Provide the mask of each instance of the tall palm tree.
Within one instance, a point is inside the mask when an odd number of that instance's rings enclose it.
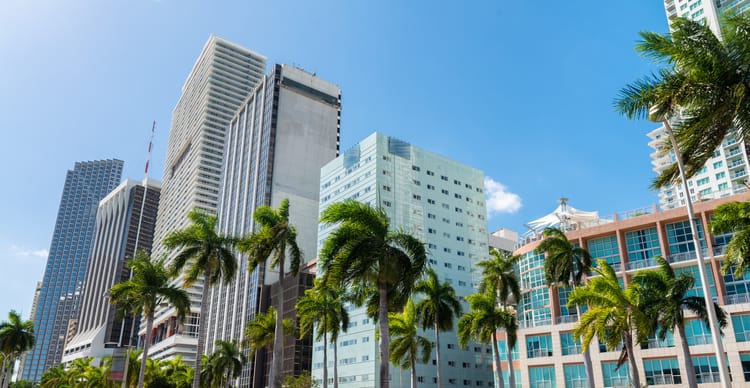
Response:
[[[234,341],[225,341],[219,340],[215,343],[216,347],[213,367],[216,374],[221,376],[227,387],[230,387],[232,380],[238,378],[246,361],[246,357],[240,350]]]
[[[740,278],[750,267],[750,202],[730,202],[721,205],[715,209],[714,216],[711,222],[711,230],[714,235],[729,233],[734,233],[725,252],[725,259],[722,268],[723,273],[728,273],[731,267],[735,266],[735,277]]]
[[[636,388],[641,386],[637,365],[634,355],[634,336],[639,343],[644,341],[653,331],[650,319],[640,307],[640,285],[634,282],[629,284],[627,288],[623,290],[619,283],[615,272],[606,260],[600,259],[597,267],[591,269],[599,275],[594,277],[586,284],[573,289],[569,296],[568,306],[589,306],[589,310],[579,318],[579,322],[573,332],[574,336],[582,338],[582,347],[584,351],[588,350],[591,340],[596,336],[605,343],[609,350],[615,349],[619,344],[623,343],[625,347],[624,352],[620,359],[618,366],[628,360],[630,368],[631,382]]]
[[[184,319],[190,308],[190,300],[186,291],[171,284],[172,278],[165,267],[164,260],[153,260],[140,250],[128,264],[132,271],[130,280],[116,284],[110,289],[110,302],[118,305],[136,316],[143,314],[146,319],[146,334],[139,373],[138,388],[144,387],[144,381],[148,351],[152,337],[155,309],[164,303],[174,306],[179,320]]]
[[[277,313],[274,307],[270,306],[265,313],[257,314],[254,319],[248,322],[246,326],[243,341],[243,346],[247,346],[250,352],[251,359],[255,358],[257,354],[262,348],[272,352],[275,344],[275,332],[277,317]],[[295,323],[290,319],[284,319],[282,322],[283,331],[287,333],[293,333]],[[269,380],[269,386],[271,385]]]
[[[193,375],[193,369],[183,361],[181,354],[176,357],[176,358],[168,360],[162,361],[162,367],[166,376],[169,376],[171,382],[175,388],[187,388],[192,385]]]
[[[628,118],[648,118],[662,123],[670,141],[662,146],[665,151],[673,150],[676,161],[655,179],[652,187],[659,188],[680,181],[684,191],[688,192],[687,179],[700,171],[719,145],[729,133],[736,130],[739,136],[746,139],[750,136],[750,87],[747,82],[750,72],[746,64],[750,61],[750,15],[727,15],[717,37],[707,25],[684,18],[673,19],[670,35],[651,33],[641,33],[642,41],[636,47],[643,56],[665,65],[658,73],[635,82],[622,89],[615,103],[615,108]],[[722,386],[729,387],[730,377],[719,332],[720,328],[713,309],[708,309],[710,325]],[[707,285],[709,277],[705,269],[690,194],[685,198],[688,217],[695,246],[701,282]],[[711,304],[710,294],[705,293],[706,304]]]
[[[503,252],[494,248],[490,248],[490,254],[491,258],[477,263],[482,270],[482,278],[479,289],[480,293],[488,293],[495,294],[497,303],[504,309],[513,303],[520,301],[521,295],[519,280],[514,267],[521,257]],[[512,360],[513,346],[507,346],[507,357],[509,365],[509,387],[515,387],[516,385],[512,365]],[[502,367],[498,364],[498,368]]]
[[[379,378],[381,387],[389,387],[389,334],[387,313],[401,311],[412,292],[415,283],[423,274],[427,260],[424,244],[416,238],[401,230],[391,231],[388,218],[383,208],[374,208],[369,205],[351,200],[333,204],[324,210],[321,216],[321,222],[325,224],[338,224],[337,228],[332,232],[324,243],[319,256],[321,269],[327,282],[348,289],[356,286],[373,291],[371,295],[377,298],[369,298],[368,311],[371,317],[378,321],[381,335],[379,341],[380,363]],[[364,302],[361,298],[357,303],[360,307]],[[377,300],[377,304],[371,303]]]
[[[217,356],[216,352],[209,355],[201,354],[201,360],[200,383],[201,387],[214,388],[220,386],[221,376],[218,376],[215,372],[216,370],[214,366],[215,360]]]
[[[415,285],[414,290],[415,294],[420,294],[424,297],[416,304],[416,312],[423,330],[432,327],[435,332],[435,341],[438,387],[442,388],[440,348],[440,331],[452,331],[455,318],[461,315],[462,311],[462,307],[454,289],[450,283],[446,282],[441,283],[434,269],[428,268],[426,272],[426,279],[421,280]]]
[[[689,291],[694,287],[695,280],[691,273],[682,273],[677,275],[667,260],[657,255],[655,259],[658,264],[658,269],[638,271],[634,276],[632,281],[639,284],[641,294],[639,307],[648,316],[653,318],[653,330],[659,327],[657,334],[661,340],[665,340],[667,332],[677,330],[681,339],[681,345],[687,373],[687,379],[689,387],[697,387],[697,382],[685,331],[685,323],[684,310],[690,310],[708,323],[708,314],[704,298],[688,295]],[[726,314],[717,304],[714,305],[721,327],[727,324]]]
[[[489,289],[484,292],[470,295],[466,297],[470,305],[470,311],[462,316],[459,320],[457,333],[459,344],[464,349],[470,340],[485,344],[492,343],[494,360],[497,367],[495,371],[499,388],[504,386],[497,336],[497,330],[501,328],[505,330],[507,338],[507,345],[509,349],[514,348],[517,338],[518,322],[515,315],[511,310],[498,307],[496,293]],[[508,358],[510,366],[509,376],[513,374],[512,367],[512,359]]]
[[[590,273],[592,262],[592,257],[586,249],[577,246],[568,240],[564,232],[557,228],[548,228],[543,231],[544,239],[535,250],[537,254],[546,254],[544,268],[546,285],[554,289],[558,287],[570,287],[574,289],[582,284],[586,275]],[[589,351],[584,348],[584,360],[587,376],[587,381],[589,388],[594,388],[593,367]],[[576,306],[577,317],[581,317],[581,306]]]
[[[11,310],[8,315],[8,321],[0,322],[0,351],[3,355],[3,365],[0,371],[0,376],[2,379],[2,387],[7,388],[12,377],[16,360],[25,352],[29,350],[35,343],[34,325],[32,320],[23,321],[21,317],[15,310]]]
[[[327,355],[328,342],[332,343],[334,347],[334,371],[333,384],[334,388],[338,387],[337,354],[337,342],[338,336],[341,331],[345,332],[349,324],[349,316],[345,306],[345,299],[346,295],[343,289],[331,287],[324,283],[321,278],[316,278],[312,289],[306,290],[304,295],[297,302],[295,306],[299,319],[300,339],[311,334],[314,328],[317,333],[315,341],[323,340],[323,387],[327,387],[328,378],[327,373],[328,368]],[[330,332],[330,342],[328,337]]]
[[[284,313],[284,292],[283,281],[286,275],[286,263],[287,255],[290,260],[289,265],[292,276],[296,276],[299,270],[299,266],[302,259],[302,253],[296,241],[297,232],[294,226],[289,221],[289,201],[286,197],[280,204],[277,211],[265,205],[257,208],[253,216],[255,222],[260,225],[260,229],[251,235],[244,238],[238,242],[238,249],[248,255],[248,270],[253,272],[258,264],[265,263],[270,257],[271,261],[269,268],[278,268],[280,289],[277,304],[276,330],[274,342],[281,345],[274,347],[269,378],[271,387],[281,386],[281,372],[284,346],[283,345],[282,320]]]
[[[723,40],[717,37],[707,25],[684,18],[673,18],[671,24],[671,35],[644,31],[640,34],[642,39],[636,46],[636,50],[644,57],[664,66],[659,72],[630,84],[621,90],[615,102],[615,109],[630,119],[657,117],[659,121],[676,119],[673,128],[679,150],[685,163],[685,173],[689,178],[702,168],[728,133],[736,129],[742,137],[747,138],[750,134],[750,87],[747,83],[750,73],[747,64],[750,60],[750,14],[726,15],[721,32]],[[654,181],[654,187],[661,187],[676,181],[678,177],[678,167],[674,164]]]
[[[433,347],[433,343],[425,337],[418,334],[419,314],[413,300],[409,299],[402,313],[389,313],[389,332],[391,336],[390,351],[390,361],[404,369],[410,369],[411,373],[411,387],[416,388],[417,384],[416,363],[419,362],[425,365],[429,360]]]
[[[234,237],[221,234],[216,232],[217,216],[209,214],[199,208],[195,208],[186,215],[192,224],[183,229],[170,232],[163,241],[166,248],[171,250],[180,249],[172,261],[171,270],[176,274],[184,272],[184,281],[186,286],[193,285],[202,275],[203,279],[203,290],[201,297],[200,317],[198,321],[198,332],[197,355],[200,355],[204,348],[205,334],[205,326],[203,322],[207,313],[209,288],[220,281],[228,283],[235,277],[237,270],[237,261],[233,252],[236,241]],[[201,357],[197,356],[195,365],[194,378],[194,388],[199,388],[200,380],[200,367]]]

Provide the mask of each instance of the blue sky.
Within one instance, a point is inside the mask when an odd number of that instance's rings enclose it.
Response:
[[[0,215],[0,319],[11,307],[28,315],[36,281],[41,279],[65,176],[75,161],[114,158],[125,160],[125,177],[141,179],[151,121],[157,121],[151,176],[161,178],[171,115],[184,81],[209,34],[217,34],[267,56],[269,63],[295,64],[341,86],[343,95],[342,144],[343,150],[377,130],[483,170],[496,184],[498,211],[489,219],[489,231],[504,227],[522,230],[524,223],[555,209],[557,197],[568,196],[572,206],[585,210],[599,210],[603,215],[648,206],[657,201],[656,193],[648,189],[652,174],[646,135],[655,126],[647,122],[629,122],[612,111],[612,100],[622,86],[654,68],[632,50],[640,30],[668,31],[661,0],[543,2],[539,1],[284,1],[73,1],[3,0],[0,4],[0,125],[2,133]]]

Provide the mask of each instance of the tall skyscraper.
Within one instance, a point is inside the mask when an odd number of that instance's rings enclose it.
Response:
[[[76,163],[73,170],[68,170],[55,226],[49,254],[35,315],[32,319],[35,325],[36,343],[26,357],[22,378],[27,380],[38,381],[45,370],[60,363],[62,357],[69,321],[77,317],[77,296],[84,280],[90,248],[94,237],[97,207],[100,201],[119,184],[124,162],[119,160],[102,160]]]
[[[306,261],[316,257],[316,250],[320,168],[338,155],[341,94],[339,87],[295,67],[277,64],[241,106],[228,126],[218,215],[220,233],[243,236],[256,231],[253,215],[256,208],[263,205],[276,207],[287,197],[290,204],[290,220],[298,232],[297,240]],[[248,274],[246,258],[241,255],[237,277],[230,284],[218,284],[210,289],[210,308],[205,322],[207,326],[206,353],[212,352],[216,340],[242,340],[246,322],[252,319],[262,306],[259,293],[263,284],[270,284],[278,279],[277,271],[264,271],[260,269]],[[248,364],[241,377],[240,386],[250,385],[253,365]],[[290,341],[285,356],[294,357],[294,341]],[[286,303],[292,313],[294,300]]]
[[[476,263],[488,257],[488,240],[485,199],[482,172],[394,138],[374,133],[321,169],[320,194],[321,212],[332,203],[352,199],[381,207],[386,211],[392,228],[402,228],[424,242],[429,253],[429,266],[438,272],[440,280],[451,283],[460,298],[476,292],[481,275],[474,270]],[[349,309],[350,323],[347,332],[339,334],[338,376],[340,387],[380,386],[379,375],[378,342],[375,335],[376,326],[363,308]],[[491,346],[470,343],[466,350],[459,347],[455,331],[441,333],[441,375],[446,385],[490,386],[493,382]],[[418,381],[425,386],[436,386],[437,382],[434,352],[430,363],[417,366]],[[324,343],[316,341],[313,348],[313,377],[321,382],[323,367],[322,359]],[[409,373],[392,364],[390,382],[392,386],[410,386]],[[319,248],[336,226],[321,225],[319,229]],[[434,331],[428,330],[421,334],[434,338]],[[463,307],[466,312],[469,308],[464,301]],[[330,368],[333,362],[329,357]]]
[[[689,194],[694,201],[725,197],[747,190],[748,174],[750,170],[750,159],[748,151],[750,144],[737,133],[730,133],[717,149],[701,171],[688,180]],[[750,9],[750,0],[664,0],[667,19],[679,16],[706,23],[715,31],[719,29],[722,15],[727,12],[744,13]],[[660,174],[675,161],[673,152],[660,152],[664,143],[668,138],[664,127],[660,126],[648,134],[649,144],[655,150],[651,155],[654,172]],[[663,209],[685,206],[685,193],[681,184],[672,184],[661,188],[659,194],[660,204]]]
[[[80,306],[76,324],[76,329],[71,340],[66,344],[62,360],[66,363],[78,358],[91,357],[98,359],[111,354],[114,347],[127,345],[132,336],[133,318],[129,315],[121,318],[107,298],[107,293],[114,284],[129,280],[130,274],[127,264],[136,251],[143,251],[150,255],[153,237],[154,227],[160,192],[160,182],[148,179],[146,186],[137,181],[126,180],[100,202],[96,217],[96,232],[80,297]]]
[[[155,230],[153,254],[158,257],[168,252],[160,243],[170,231],[181,229],[189,224],[186,215],[192,209],[197,207],[212,213],[216,212],[223,157],[226,128],[235,113],[264,75],[266,58],[245,48],[216,36],[211,36],[205,45],[182,89],[182,94],[173,112],[160,201]],[[192,302],[191,313],[184,325],[178,323],[172,310],[161,308],[156,311],[155,326],[164,325],[170,328],[162,335],[155,336],[153,345],[149,351],[151,357],[163,359],[182,354],[186,362],[193,362],[197,343],[197,320],[199,316],[202,282],[198,282],[188,289]]]

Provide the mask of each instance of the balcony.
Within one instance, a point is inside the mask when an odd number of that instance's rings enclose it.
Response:
[[[730,151],[725,154],[725,157],[729,158],[729,157],[740,154],[741,152],[742,151],[738,148],[736,148]]]
[[[695,335],[691,337],[688,337],[688,339],[692,338],[692,342],[694,342],[689,346],[713,344],[712,340],[711,335],[710,333],[703,333],[705,334]]]
[[[682,383],[680,378],[675,379],[675,376],[669,375],[659,375],[649,376],[647,371],[646,381],[648,385],[672,385]]]
[[[732,180],[743,177],[747,175],[747,172],[743,169],[733,174],[731,174],[730,179]]]
[[[740,158],[734,161],[733,161],[727,165],[728,169],[736,168],[736,167],[745,165],[745,164],[744,160]]]
[[[726,295],[725,300],[726,304],[728,305],[746,303],[750,303],[750,294],[735,294],[731,295]]]
[[[676,263],[694,260],[696,259],[696,251],[690,251],[688,252],[682,252],[673,254],[666,257],[669,263]],[[709,252],[705,247],[702,251],[704,258],[708,256]]]

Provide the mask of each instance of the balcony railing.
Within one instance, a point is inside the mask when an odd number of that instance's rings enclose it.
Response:
[[[688,252],[684,252],[672,254],[667,256],[667,260],[671,263],[675,263],[693,260],[697,259],[696,258],[696,251],[690,251]],[[705,248],[703,248],[702,251],[704,257],[708,257],[708,250]]]
[[[553,353],[551,349],[529,349],[528,352],[528,358],[530,358],[551,357]]]
[[[698,384],[709,383],[719,383],[720,381],[720,377],[718,373],[719,372],[714,373],[708,372],[710,373],[700,373],[696,374],[696,379]]]
[[[576,314],[570,314],[572,315],[568,315],[558,316],[556,320],[557,324],[561,324],[572,323],[578,322],[578,315]]]
[[[657,266],[658,264],[655,259],[651,258],[647,258],[649,259],[633,261],[626,263],[626,269],[629,270],[634,270],[646,268],[653,267]]]
[[[700,345],[713,344],[712,340],[711,335],[710,333],[706,333],[704,334],[696,335],[692,336],[692,345]]]
[[[681,381],[675,382],[674,376],[670,375],[659,375],[657,376],[647,376],[646,381],[648,385],[671,385],[682,382]]]
[[[750,341],[750,331],[736,331],[735,334],[736,338],[738,342],[745,342]]]
[[[746,176],[747,174],[747,172],[743,169],[744,170],[739,170],[737,173],[731,174],[730,179],[735,179]]]
[[[725,300],[727,305],[745,303],[750,303],[750,294],[734,294],[732,295],[726,295]]]
[[[724,256],[727,248],[727,245],[722,245],[720,246],[714,246],[713,249],[713,256],[717,257],[718,256]]]
[[[522,328],[527,328],[551,325],[552,323],[551,317],[546,319],[530,320],[520,320],[519,323],[519,327]]]
[[[745,165],[745,163],[743,159],[739,159],[737,160],[732,162],[727,165],[728,168],[731,169],[736,167]]]

